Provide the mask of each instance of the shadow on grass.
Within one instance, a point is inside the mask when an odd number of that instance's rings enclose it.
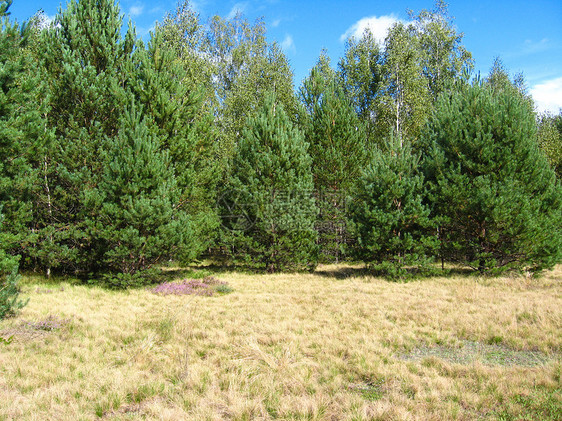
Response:
[[[370,268],[362,263],[354,262],[346,262],[337,264],[320,264],[314,271],[284,271],[278,273],[311,273],[319,276],[338,280],[376,277],[391,282],[402,282],[446,276],[469,276],[480,273],[469,268],[449,265],[442,269],[440,265],[436,265],[427,272],[422,272],[414,268],[407,270],[404,276],[398,277],[391,277],[380,271]],[[235,272],[249,275],[270,274],[265,269],[245,264],[236,264],[229,262],[218,262],[210,260],[206,260],[183,267],[171,262],[150,274],[148,278],[140,283],[131,285],[127,288],[135,289],[143,288],[177,280],[201,279],[210,276],[218,276]],[[124,289],[112,286],[101,279],[86,277],[81,277],[64,274],[55,273],[48,277],[44,274],[32,271],[26,271],[21,274],[20,286],[32,285],[42,288],[56,288],[62,285],[76,285],[96,287],[104,287],[110,289]]]
[[[300,270],[302,271],[295,271],[287,270],[273,273],[311,273],[322,277],[338,279],[339,280],[372,277],[380,278],[390,282],[404,282],[416,280],[447,276],[460,276],[464,277],[476,275],[481,276],[479,272],[467,267],[448,265],[442,268],[440,264],[436,264],[425,271],[421,271],[416,268],[411,268],[407,269],[405,276],[397,278],[389,276],[383,272],[371,268],[360,262],[342,262],[344,263],[324,264],[320,264],[312,271]],[[163,281],[175,279],[182,277],[201,278],[206,276],[226,274],[236,272],[251,275],[262,275],[271,274],[267,270],[246,264],[240,264],[217,262],[208,260],[199,264],[191,265],[184,268],[163,268],[163,272],[162,277]]]
[[[62,285],[60,284],[79,285],[83,285],[84,281],[75,276],[59,274],[55,274],[48,276],[45,274],[32,271],[24,271],[20,272],[21,278],[20,276],[19,284],[23,286],[29,285],[33,285],[45,287],[54,287]]]
[[[101,279],[85,276],[55,273],[50,276],[34,271],[22,271],[19,283],[22,287],[29,286],[35,286],[42,290],[48,288],[60,288],[64,285],[94,287],[100,287],[110,289],[117,289]],[[201,279],[219,272],[214,268],[208,269],[202,266],[188,266],[186,267],[162,267],[150,275],[150,279],[140,284],[130,286],[131,289],[143,288],[149,286],[180,279]]]
[[[365,267],[360,267],[356,265],[350,264],[340,264],[338,265],[321,265],[315,270],[314,274],[324,277],[339,279],[360,278],[358,277],[372,276],[373,274],[371,270]]]
[[[394,276],[390,275],[383,270],[375,269],[358,262],[347,262],[342,264],[324,265],[320,265],[314,273],[321,276],[339,279],[345,279],[367,277],[376,277],[391,282],[406,282],[410,281],[443,277],[459,276],[466,277],[475,275],[482,276],[479,272],[467,267],[448,265],[442,268],[440,264],[436,264],[422,270],[418,268],[406,268],[404,273],[399,276]]]

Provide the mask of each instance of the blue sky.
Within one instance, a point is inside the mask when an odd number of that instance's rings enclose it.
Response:
[[[511,74],[523,73],[528,87],[536,102],[539,110],[549,110],[557,113],[562,106],[562,0],[505,0],[471,1],[451,0],[449,4],[449,13],[454,16],[457,30],[464,33],[464,45],[472,53],[476,63],[476,70],[483,75],[487,74],[495,57],[499,56]],[[191,4],[204,20],[213,15],[228,16],[240,11],[251,21],[261,16],[265,18],[269,39],[278,41],[283,47],[295,73],[295,83],[297,87],[315,63],[322,48],[326,48],[335,66],[343,53],[345,36],[369,25],[377,36],[383,37],[386,26],[396,20],[408,21],[407,10],[433,9],[433,0],[400,0],[390,1],[368,0],[337,1],[333,0],[222,0],[193,0]],[[138,34],[145,37],[156,21],[161,21],[166,12],[175,10],[177,0],[121,0],[120,5],[126,20],[130,17],[135,22]],[[61,4],[66,5],[65,0],[15,0],[10,10],[13,16],[20,21],[28,19],[39,9],[43,9],[48,16],[53,17]]]

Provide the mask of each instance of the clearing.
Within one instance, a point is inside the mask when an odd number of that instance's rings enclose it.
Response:
[[[74,281],[25,277],[22,281],[24,295],[31,301],[16,317],[0,322],[0,420],[74,420],[107,419],[218,420],[281,419],[306,420],[374,419],[387,420],[499,419],[562,420],[562,266],[538,279],[510,276],[492,279],[463,275],[423,279],[406,283],[395,283],[368,276],[347,266],[321,266],[315,273],[263,275],[193,269],[176,280],[211,275],[229,285],[233,292],[213,295],[157,295],[147,289],[116,291],[81,285]]]

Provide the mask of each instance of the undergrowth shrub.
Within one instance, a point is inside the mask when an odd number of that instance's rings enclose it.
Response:
[[[18,273],[18,257],[8,255],[4,250],[0,248],[0,320],[4,318],[15,314],[15,312],[23,307],[27,304],[27,301],[22,301],[18,299],[20,291],[18,284],[19,277]],[[5,243],[3,234],[0,230],[0,245]],[[3,217],[0,213],[0,225],[2,222]]]
[[[17,274],[17,269],[15,269],[10,273],[3,275],[0,282],[0,320],[6,317],[14,315],[16,311],[24,307],[27,303],[27,301],[19,300],[20,289],[18,285],[19,276]]]
[[[155,280],[158,276],[158,271],[154,269],[145,270],[132,273],[106,273],[101,276],[102,284],[109,288],[116,289],[139,288],[155,282]],[[96,285],[100,280],[94,279],[89,282]]]

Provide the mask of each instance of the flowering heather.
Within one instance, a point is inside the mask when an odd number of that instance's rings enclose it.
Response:
[[[212,276],[209,276],[202,279],[194,279],[188,280],[188,279],[178,282],[169,282],[163,283],[151,289],[152,293],[163,295],[195,295],[212,296],[217,290],[219,288],[227,285],[226,282],[223,282]]]
[[[27,327],[34,330],[38,330],[51,331],[59,329],[66,325],[70,322],[70,319],[61,319],[53,315],[49,315],[45,319],[34,322],[26,322],[25,325]]]

